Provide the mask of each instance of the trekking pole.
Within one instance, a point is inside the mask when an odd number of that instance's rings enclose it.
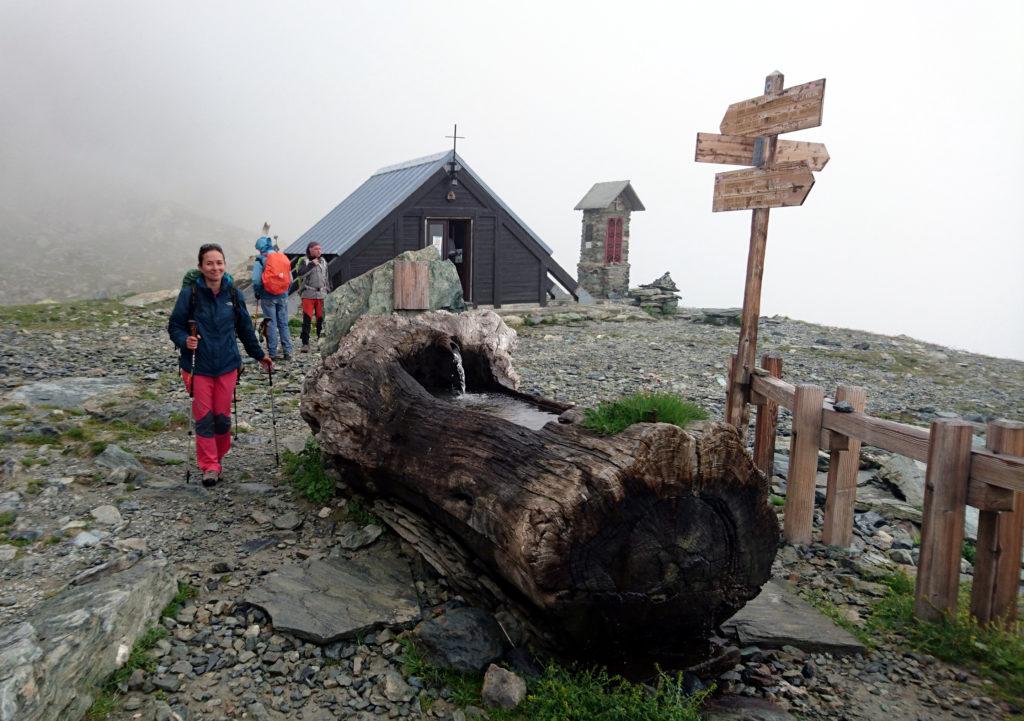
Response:
[[[268,371],[269,383],[269,393],[271,402],[272,420],[272,429],[274,445],[275,459],[275,466],[279,467],[280,464],[279,459],[278,442],[276,426],[276,408],[273,387],[273,367]],[[269,346],[268,327],[270,322],[270,318],[264,318],[260,326],[260,334],[267,342],[268,350]]]
[[[190,484],[191,476],[192,466],[197,464],[197,456],[195,446],[195,420],[192,406],[194,397],[194,383],[196,359],[196,349],[193,349],[187,390],[189,398],[188,410],[189,426],[189,458],[186,469],[185,483]],[[197,325],[195,321],[189,321],[189,337],[196,337],[198,334]]]

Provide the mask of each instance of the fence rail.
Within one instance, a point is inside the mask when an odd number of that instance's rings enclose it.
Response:
[[[766,354],[750,376],[750,402],[757,407],[754,446],[754,462],[768,477],[772,476],[778,409],[783,406],[792,412],[792,433],[783,526],[784,539],[794,545],[811,543],[818,449],[830,452],[822,542],[832,545],[851,545],[860,448],[863,443],[927,463],[920,551],[915,596],[915,612],[920,618],[934,619],[956,611],[966,505],[980,510],[970,612],[982,623],[1016,619],[1022,547],[1024,543],[1024,423],[1001,420],[988,423],[985,448],[972,447],[974,424],[959,420],[938,420],[927,429],[867,415],[865,389],[842,384],[837,388],[834,401],[826,399],[824,389],[814,384],[792,384],[782,380],[782,360],[778,355]],[[847,403],[836,411],[841,400]]]

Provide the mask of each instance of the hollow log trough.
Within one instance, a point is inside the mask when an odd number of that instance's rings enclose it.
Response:
[[[434,394],[458,384],[460,355],[468,390],[506,393],[558,411],[569,407],[517,393],[519,379],[510,361],[517,337],[494,312],[481,310],[458,314],[436,311],[413,316],[365,316],[307,378],[299,410],[318,438],[324,457],[359,488],[397,499],[447,530],[562,634],[565,643],[584,653],[650,652],[705,638],[756,594],[768,579],[780,536],[776,518],[769,505],[767,485],[730,425],[714,423],[686,430],[664,423],[638,423],[611,437],[598,436],[576,423],[549,423],[537,431],[451,402]]]

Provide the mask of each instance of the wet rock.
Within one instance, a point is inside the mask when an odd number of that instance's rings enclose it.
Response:
[[[482,609],[464,607],[447,610],[444,614],[419,624],[417,631],[428,661],[439,667],[466,673],[478,673],[502,656],[505,649],[505,641],[500,628],[492,616]]]
[[[244,598],[245,602],[260,608],[270,615],[277,630],[287,632],[318,644],[325,644],[384,626],[402,626],[419,619],[419,605],[407,564],[399,558],[383,556],[375,558],[313,560],[300,565],[285,566],[265,577],[262,585],[248,592]]]
[[[484,677],[481,697],[486,707],[509,709],[515,708],[525,699],[527,689],[525,681],[516,674],[492,663],[487,669]]]

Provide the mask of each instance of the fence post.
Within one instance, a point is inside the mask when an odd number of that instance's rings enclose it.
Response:
[[[822,542],[829,545],[848,547],[852,541],[852,528],[857,485],[857,476],[859,468],[861,441],[855,438],[848,438],[848,450],[831,451],[830,456],[822,537]],[[839,385],[836,394],[836,401],[848,401],[856,412],[864,412],[866,404],[866,390],[860,386]]]
[[[754,452],[754,463],[766,476],[770,480],[774,472],[774,458],[777,432],[778,406],[775,402],[767,401],[757,408],[755,427]],[[782,377],[782,356],[775,353],[765,353],[761,360],[761,367],[777,379]]]
[[[971,461],[972,424],[964,421],[936,421],[931,424],[925,485],[921,546],[916,582],[914,612],[917,617],[927,620],[938,620],[946,614],[953,615],[956,610],[961,556],[964,533],[965,508]]]
[[[1016,617],[1022,546],[1024,534],[1024,493],[1014,493],[1013,511],[999,512],[982,510],[979,514],[978,533],[970,612],[984,625],[996,620],[1014,621]],[[988,423],[985,444],[990,451],[1024,457],[1024,423],[1002,420]]]
[[[824,390],[819,386],[811,384],[798,384],[795,388],[790,456],[784,512],[783,535],[787,543],[806,545],[811,543],[817,466],[817,456],[821,431],[822,406],[824,398]]]

